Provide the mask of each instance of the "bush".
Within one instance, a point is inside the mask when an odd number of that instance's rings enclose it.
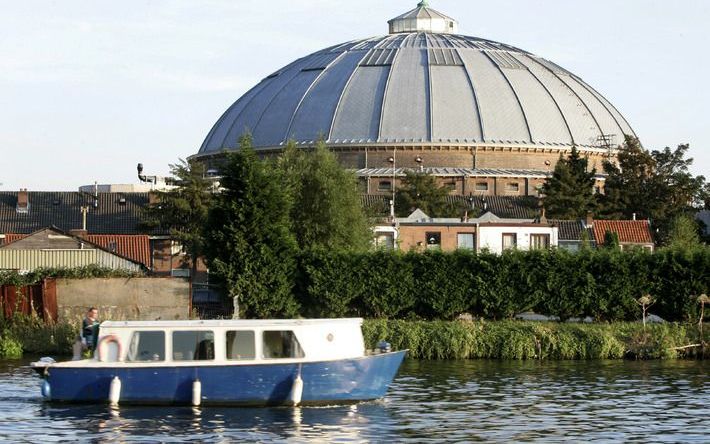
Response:
[[[631,321],[640,319],[641,312],[636,300],[644,294],[651,294],[656,301],[650,311],[668,321],[697,323],[700,310],[695,295],[710,292],[710,248],[698,248],[689,251],[663,250],[653,254],[642,250],[621,251],[608,249],[583,251],[575,254],[562,250],[522,252],[513,250],[500,256],[488,253],[454,252],[407,253],[380,251],[365,253],[343,253],[324,251],[302,253],[299,258],[299,271],[295,288],[304,313],[311,317],[331,317],[355,315],[366,317],[450,320],[465,312],[488,319],[510,319],[519,313],[531,310],[541,314],[558,317],[562,320],[589,316],[598,321]]]
[[[22,346],[19,341],[13,338],[7,330],[0,335],[0,359],[20,359],[23,354]]]
[[[72,346],[78,334],[79,330],[78,326],[66,322],[56,323],[46,323],[41,319],[35,316],[30,316],[16,315],[11,320],[6,322],[6,330],[11,338],[16,338],[25,353],[40,354],[66,355],[71,353]]]

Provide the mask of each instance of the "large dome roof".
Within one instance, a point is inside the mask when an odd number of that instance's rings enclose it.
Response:
[[[291,139],[300,144],[310,144],[322,137],[332,147],[362,145],[369,146],[407,144],[496,146],[501,145],[598,147],[623,142],[624,134],[634,134],[629,124],[608,100],[574,74],[547,60],[512,46],[484,39],[453,34],[458,26],[454,20],[429,8],[423,1],[418,8],[390,21],[390,35],[345,43],[322,50],[297,60],[267,77],[233,104],[216,123],[204,141],[198,156],[213,154],[226,149],[236,149],[241,134],[251,131],[255,148],[281,148]]]

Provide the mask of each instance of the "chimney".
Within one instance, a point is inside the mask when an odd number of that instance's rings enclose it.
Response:
[[[542,224],[547,224],[548,221],[546,217],[546,210],[544,206],[542,207],[541,208],[541,215],[539,221]]]
[[[84,238],[88,235],[88,231],[84,229],[73,229],[69,231],[69,234],[73,236],[78,237],[83,239]]]
[[[30,205],[29,201],[29,197],[27,189],[22,189],[18,192],[17,199],[16,212],[21,214],[25,214],[29,213]]]
[[[632,215],[632,220],[635,221],[637,220],[637,215],[638,214],[634,213]]]
[[[589,228],[593,227],[594,222],[593,221],[593,214],[592,212],[588,212],[586,217],[585,224],[586,227]]]

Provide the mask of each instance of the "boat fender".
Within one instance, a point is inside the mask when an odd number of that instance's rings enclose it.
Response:
[[[102,337],[97,346],[97,354],[99,362],[107,362],[108,357],[107,355],[108,351],[108,347],[110,343],[116,343],[118,350],[118,360],[121,361],[123,360],[123,348],[120,339],[117,335],[107,335]]]
[[[379,349],[381,353],[387,353],[391,352],[391,344],[383,340],[384,341],[380,341],[377,345],[378,350]]]
[[[51,386],[49,382],[45,379],[42,383],[41,388],[41,394],[45,400],[51,400]]]
[[[304,384],[300,374],[299,373],[293,381],[292,387],[290,392],[289,397],[290,404],[294,406],[298,406],[301,402],[303,392]]]
[[[118,405],[120,399],[121,385],[121,381],[118,376],[114,376],[110,384],[109,395],[109,403],[114,406]]]
[[[200,406],[201,402],[201,383],[199,379],[195,379],[193,382],[192,393],[192,405],[196,407]]]

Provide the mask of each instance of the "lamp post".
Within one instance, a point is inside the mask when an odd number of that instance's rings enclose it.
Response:
[[[420,173],[423,173],[424,169],[423,164],[423,159],[420,155],[415,158],[415,162],[419,165],[419,169]]]

